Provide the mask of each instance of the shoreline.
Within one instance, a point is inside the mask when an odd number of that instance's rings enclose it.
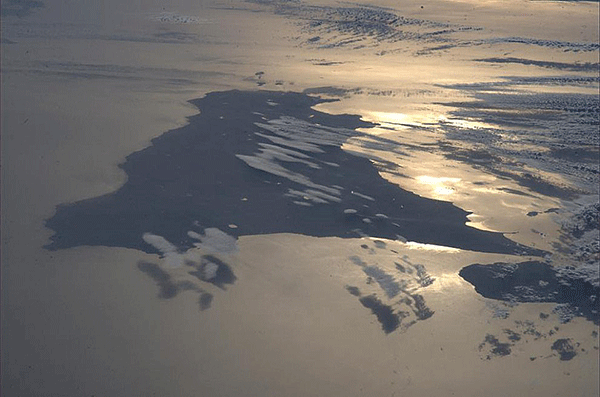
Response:
[[[201,112],[188,118],[189,124],[153,139],[151,146],[128,156],[126,162],[120,166],[128,175],[127,183],[113,193],[75,203],[59,205],[55,214],[45,225],[56,232],[47,248],[52,250],[80,245],[98,245],[119,246],[153,252],[152,248],[142,241],[143,233],[152,233],[163,237],[184,251],[194,245],[189,233],[201,233],[202,229],[217,228],[234,236],[288,232],[317,236],[357,237],[363,235],[412,241],[489,252],[534,254],[542,257],[544,252],[515,244],[498,234],[465,227],[467,213],[448,203],[420,198],[389,183],[379,175],[373,160],[342,150],[341,146],[354,137],[366,138],[364,145],[389,152],[402,151],[402,145],[356,131],[369,125],[358,121],[359,116],[332,116],[312,109],[324,100],[295,93],[260,91],[234,91],[209,93],[205,98],[192,101]]]

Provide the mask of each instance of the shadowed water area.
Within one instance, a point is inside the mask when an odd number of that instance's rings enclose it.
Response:
[[[193,239],[188,232],[200,232],[208,228],[219,228],[234,236],[276,233],[293,233],[315,236],[359,237],[364,235],[392,239],[404,238],[412,241],[486,252],[535,254],[540,252],[516,244],[500,234],[478,230],[465,225],[468,213],[449,203],[423,198],[404,190],[382,178],[375,163],[361,155],[343,150],[341,146],[350,138],[361,138],[362,145],[394,151],[403,150],[397,143],[364,134],[356,129],[373,127],[355,115],[332,115],[313,110],[314,106],[326,100],[299,93],[259,91],[228,91],[212,93],[192,102],[201,112],[189,118],[189,124],[154,139],[149,147],[129,155],[121,167],[127,174],[127,182],[117,191],[98,197],[58,206],[55,215],[45,223],[54,233],[47,248],[53,250],[85,245],[135,248],[147,252],[156,252],[155,248],[143,240],[144,232],[162,236],[180,249],[193,247]]]

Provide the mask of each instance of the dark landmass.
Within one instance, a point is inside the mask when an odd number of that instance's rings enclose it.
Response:
[[[508,329],[504,329],[503,331],[507,336],[508,339],[513,342],[517,342],[517,341],[521,340],[521,335],[518,333],[512,330]]]
[[[484,350],[487,346],[488,351],[485,357],[488,361],[489,360],[494,357],[510,355],[512,351],[510,343],[501,343],[495,335],[487,334],[483,342],[479,346],[479,351]]]
[[[168,299],[172,298],[178,294],[179,290],[178,286],[172,281],[171,277],[167,272],[163,270],[157,265],[153,263],[143,262],[138,263],[138,269],[153,279],[156,283],[159,288],[159,297],[164,299]]]
[[[546,359],[557,355],[561,361],[567,361],[572,359],[580,352],[585,352],[586,348],[581,343],[569,338],[563,338],[557,339],[550,345],[549,340],[553,339],[559,331],[559,327],[555,326],[550,328],[546,325],[545,329],[539,329],[537,325],[532,321],[528,320],[523,321],[518,320],[514,322],[516,330],[507,328],[503,329],[503,335],[497,336],[488,333],[479,345],[478,349],[481,353],[481,359],[489,360],[515,353],[522,352],[525,345],[536,342],[543,344],[549,344],[548,348],[556,353],[554,354],[529,357],[530,361],[534,361],[539,358]],[[544,321],[548,316],[544,317],[539,318]],[[587,348],[593,348],[593,345]]]
[[[409,296],[413,297],[414,305],[410,304],[409,305],[419,320],[425,320],[433,316],[434,312],[427,306],[424,299],[420,294],[414,294]]]
[[[390,274],[377,265],[370,265],[357,256],[348,257],[353,263],[362,268],[367,277],[366,284],[372,291],[374,287],[378,287],[377,291],[364,297],[358,287],[346,285],[346,290],[352,295],[358,297],[361,304],[370,310],[377,318],[386,334],[399,328],[404,331],[418,322],[431,318],[435,312],[428,307],[424,297],[415,291],[427,287],[436,281],[427,272],[424,265],[411,263],[407,258],[400,258],[406,263],[406,267],[395,262],[397,274]]]
[[[580,210],[568,219],[563,220],[561,227],[561,236],[560,241],[553,244],[555,249],[564,254],[568,254],[575,262],[599,268],[600,258],[600,203],[597,202],[580,208]]]
[[[557,339],[553,344],[551,348],[552,350],[556,351],[559,355],[561,361],[566,361],[570,360],[576,356],[577,354],[575,347],[572,343],[571,339]]]
[[[209,293],[202,293],[199,298],[199,302],[200,310],[202,311],[210,308],[212,304],[213,299],[213,295]]]
[[[370,295],[359,298],[360,303],[365,307],[371,310],[381,324],[383,331],[388,334],[397,329],[400,325],[401,320],[398,314],[393,312],[393,310],[390,306],[383,303],[375,295]]]
[[[226,287],[226,284],[233,284],[237,278],[234,274],[229,265],[228,265],[219,259],[211,255],[206,255],[202,257],[202,262],[198,264],[191,262],[186,263],[196,269],[187,273],[202,281],[210,283],[225,291]]]
[[[473,92],[472,96],[476,101],[439,104],[452,107],[450,114],[458,120],[469,120],[489,124],[487,128],[465,128],[449,123],[441,124],[448,142],[440,146],[447,157],[471,164],[493,174],[511,179],[533,192],[563,199],[571,200],[583,194],[595,194],[600,166],[598,125],[600,125],[600,101],[598,95],[555,93],[531,93],[527,95],[517,94],[511,91],[524,85],[563,86],[583,86],[597,84],[598,77],[568,77],[507,77],[503,81],[447,86],[443,87]],[[525,165],[556,174],[564,175],[572,182],[568,185],[545,179],[537,175],[532,175]],[[516,144],[509,148],[503,136],[508,129]],[[460,147],[451,141],[468,142],[476,148]]]
[[[382,269],[376,266],[363,266],[363,272],[377,282],[383,291],[385,291],[387,298],[393,298],[399,294],[402,290],[400,284],[389,274],[388,274]]]
[[[323,86],[325,87],[320,87],[306,88],[303,92],[308,95],[317,95],[321,96],[322,95],[336,97],[348,97],[352,94],[360,93],[362,91],[357,88],[353,89],[349,89],[337,87],[329,86]]]
[[[359,302],[366,308],[370,309],[371,313],[375,315],[378,321],[381,325],[383,331],[388,334],[399,328],[403,319],[407,315],[403,312],[395,312],[393,306],[386,304],[379,299],[375,293],[367,296],[363,296],[359,288],[355,286],[346,285],[346,289],[351,295],[359,298]]]
[[[566,305],[573,314],[584,317],[596,324],[600,324],[600,287],[597,280],[597,275],[592,274],[593,268],[586,271],[572,267],[557,268],[545,263],[534,261],[513,264],[505,263],[497,263],[489,265],[472,264],[460,270],[459,275],[474,286],[477,292],[487,298],[513,302],[553,302]]]
[[[517,63],[519,64],[536,66],[546,68],[581,72],[590,71],[599,71],[599,63],[563,63],[557,62],[541,61],[510,57],[504,58],[494,58],[476,59],[477,62],[496,63]]]
[[[600,202],[598,202],[585,207],[584,207],[570,219],[565,222],[562,228],[576,238],[580,238],[587,232],[598,230],[600,227]]]
[[[538,251],[518,245],[500,234],[478,230],[465,225],[468,213],[449,203],[422,198],[386,181],[369,159],[342,150],[341,145],[351,137],[363,137],[368,145],[378,145],[386,150],[400,150],[397,144],[357,132],[356,128],[373,126],[354,115],[331,115],[316,111],[311,107],[325,100],[299,93],[258,91],[228,91],[211,93],[193,102],[202,112],[189,118],[189,124],[153,139],[150,147],[129,155],[121,167],[128,176],[127,182],[115,192],[78,202],[59,205],[54,216],[46,221],[46,226],[55,232],[46,248],[52,250],[86,245],[124,247],[154,253],[159,251],[141,238],[146,232],[161,236],[183,251],[193,246],[194,240],[187,232],[201,232],[207,228],[219,228],[234,236],[276,233],[294,233],[315,236],[355,237],[364,235],[392,239],[402,237],[412,241],[486,252],[542,254]]]
[[[357,287],[353,286],[346,286],[347,291],[352,295],[357,297],[361,295],[360,291]]]
[[[199,294],[198,304],[201,311],[210,308],[213,299],[213,295],[205,291],[193,283],[187,280],[179,281],[174,281],[171,275],[156,264],[148,262],[139,262],[137,265],[138,269],[153,279],[159,289],[158,298],[168,300],[177,296],[180,292],[189,291],[193,291]]]

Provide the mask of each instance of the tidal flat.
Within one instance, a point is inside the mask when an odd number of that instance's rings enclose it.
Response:
[[[20,1],[2,2],[2,159],[2,396],[237,396],[241,395],[448,396],[553,396],[598,394],[600,282],[599,213],[599,70],[598,3],[581,1],[373,1],[361,4],[331,1],[205,0],[81,3]]]

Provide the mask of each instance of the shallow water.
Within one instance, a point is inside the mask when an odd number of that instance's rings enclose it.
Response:
[[[353,3],[264,1],[182,1],[68,5],[53,1],[2,3],[2,390],[3,396],[182,395],[598,395],[598,54],[598,4],[594,2],[385,2]]]

